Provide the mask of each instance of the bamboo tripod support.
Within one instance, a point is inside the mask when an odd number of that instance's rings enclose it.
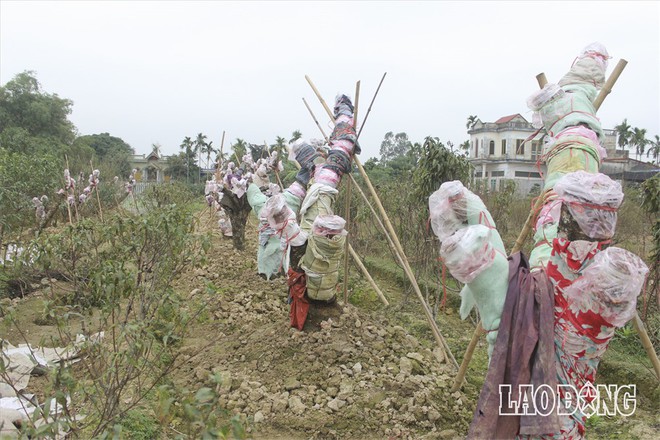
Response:
[[[365,278],[367,279],[371,286],[385,306],[389,306],[389,302],[384,295],[377,285],[353,248],[349,242],[348,246],[348,250],[351,255],[356,262],[356,264],[361,271]],[[300,165],[298,162],[294,161],[295,166],[300,170]]]
[[[380,227],[389,245],[391,250],[397,258],[400,265],[403,267],[404,263],[393,242],[387,229],[376,212],[372,204],[369,200],[366,195],[358,184],[353,175],[349,173],[348,175],[353,185],[358,192],[365,203],[369,208],[374,218]],[[306,102],[304,98],[303,99],[307,108],[322,134],[327,142],[330,141],[319,124],[313,112]],[[385,304],[389,306],[389,303]]]
[[[354,156],[354,160],[375,202],[394,243],[397,251],[400,255],[404,271],[409,279],[422,306],[425,315],[435,339],[439,347],[444,350],[448,358],[458,371],[458,365],[447,343],[441,334],[429,308],[425,301],[418,284],[394,229],[370,180],[357,156]],[[334,116],[310,78],[306,74],[305,78],[329,116],[330,120],[334,122]]]

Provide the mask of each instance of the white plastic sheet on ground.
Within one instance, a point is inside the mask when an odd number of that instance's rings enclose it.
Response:
[[[12,422],[19,420],[28,420],[36,410],[34,395],[22,392],[27,388],[33,370],[37,367],[48,368],[62,362],[74,362],[80,351],[86,343],[96,343],[104,337],[105,333],[101,332],[86,338],[82,334],[78,336],[72,347],[60,348],[34,347],[28,344],[21,344],[17,348],[6,341],[0,340],[0,356],[6,372],[0,376],[0,438],[11,437],[18,437],[19,432]],[[51,401],[50,410],[51,415],[62,409]]]

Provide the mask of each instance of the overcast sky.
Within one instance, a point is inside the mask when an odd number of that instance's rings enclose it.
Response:
[[[45,91],[74,101],[71,118],[81,135],[108,132],[125,140],[139,153],[149,153],[152,143],[161,143],[164,153],[176,153],[183,138],[202,132],[218,147],[223,130],[227,133],[225,147],[239,137],[252,143],[273,142],[276,136],[289,137],[296,128],[307,138],[321,137],[300,98],[305,97],[328,133],[328,119],[304,78],[308,73],[330,106],[337,91],[354,96],[356,80],[361,80],[359,113],[361,121],[383,72],[388,73],[362,134],[363,158],[377,156],[384,133],[405,131],[414,142],[431,135],[458,145],[468,138],[465,127],[467,116],[475,113],[485,123],[516,112],[532,120],[524,101],[537,87],[535,75],[544,71],[551,82],[560,79],[582,48],[595,40],[605,44],[611,56],[609,72],[621,57],[630,62],[599,113],[605,128],[611,128],[626,118],[631,125],[647,129],[650,137],[660,133],[660,8],[658,2],[373,2],[355,3],[325,2],[117,2],[19,2],[0,0],[0,83],[4,84],[23,70],[34,70]]]

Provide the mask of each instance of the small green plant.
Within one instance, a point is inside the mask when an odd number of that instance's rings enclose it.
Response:
[[[174,425],[172,431],[178,434],[177,438],[224,439],[245,439],[245,430],[238,417],[230,417],[226,410],[222,409],[219,403],[222,378],[220,374],[215,374],[210,377],[213,387],[203,387],[193,392],[184,389],[179,390],[170,385],[163,385],[158,388],[157,407],[156,412],[161,424],[169,426]]]

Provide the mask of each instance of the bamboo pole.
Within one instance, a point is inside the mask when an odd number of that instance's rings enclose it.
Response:
[[[102,210],[99,193],[98,189],[98,185],[96,186],[95,187],[95,191],[96,193],[99,210],[100,218],[102,223],[104,223],[103,215]],[[94,169],[93,164],[91,158],[90,160],[90,166],[92,171],[92,175],[94,173]]]
[[[333,113],[327,105],[325,101],[311,80],[308,75],[305,75],[305,78],[314,92],[318,99],[320,100],[321,104],[324,108],[330,119],[334,124],[334,115]]]
[[[536,74],[536,79],[540,88],[543,89],[546,84],[548,83],[545,73],[542,72],[537,75]]]
[[[627,61],[624,59],[620,59],[598,94],[593,104],[596,111],[600,108],[604,100],[611,92],[612,88],[627,65]]]
[[[388,72],[385,72],[382,77],[371,101],[364,119],[361,125],[360,126],[360,130],[357,134],[358,139],[360,135],[370,113],[372,108],[372,106],[376,98],[387,73]],[[356,119],[356,124],[357,122],[357,117]]]
[[[349,269],[349,260],[348,255],[349,241],[348,236],[346,238],[344,260],[344,277],[343,284],[344,304],[348,304],[348,291]],[[345,219],[348,232],[348,226],[350,222],[351,185],[351,179],[347,180],[345,185],[346,189],[346,194]],[[357,122],[359,98],[360,86],[360,81],[357,81],[356,86],[354,108],[354,127],[356,126]],[[351,175],[352,169],[346,174]]]
[[[313,119],[315,123],[321,132],[327,144],[328,142],[329,144],[329,139],[328,137],[319,123],[310,107],[304,97],[302,99],[305,105]]]
[[[660,361],[657,356],[654,349],[643,322],[636,312],[633,321],[633,326],[637,331],[640,337],[642,344],[647,352],[652,363],[656,376],[656,377],[660,382]]]
[[[370,180],[357,156],[354,156],[354,160],[375,202],[396,247],[400,254],[401,258],[404,263],[403,268],[410,281],[421,304],[425,315],[438,346],[444,350],[454,366],[458,371],[458,365],[447,343],[441,334],[429,308],[425,301],[418,284],[394,229]],[[318,91],[307,75],[305,77],[332,121],[334,121],[334,116]]]
[[[72,215],[69,202],[68,201],[69,191],[67,188],[66,193],[66,197],[65,201],[67,208],[69,220],[70,225],[72,225]],[[69,177],[71,171],[69,168],[68,158],[65,154],[65,158],[66,168],[69,173]]]
[[[377,294],[379,298],[385,306],[389,306],[389,303],[382,292],[378,287],[366,268],[353,248],[347,240],[347,248],[351,256],[360,270],[367,279],[371,286]]]
[[[276,165],[275,163],[276,167],[272,169],[276,177],[278,184],[283,191],[284,189],[284,188],[277,169],[277,163]],[[269,147],[266,141],[264,141],[265,150],[268,154],[270,158],[270,153],[268,153]]]
[[[220,159],[221,160],[217,161],[216,172],[215,177],[216,175],[216,181],[220,181],[220,175],[223,163],[222,164],[223,156],[223,151],[225,136],[225,131],[223,130],[221,141],[220,152]]]
[[[459,368],[459,370],[455,378],[454,383],[450,391],[452,393],[458,390],[462,384],[464,378],[467,372],[467,369],[469,365],[469,361],[472,357],[477,344],[481,336],[487,332],[482,328],[482,323],[483,322],[479,321],[466,350],[463,360],[464,359]],[[468,359],[468,362],[465,362],[465,359]]]

